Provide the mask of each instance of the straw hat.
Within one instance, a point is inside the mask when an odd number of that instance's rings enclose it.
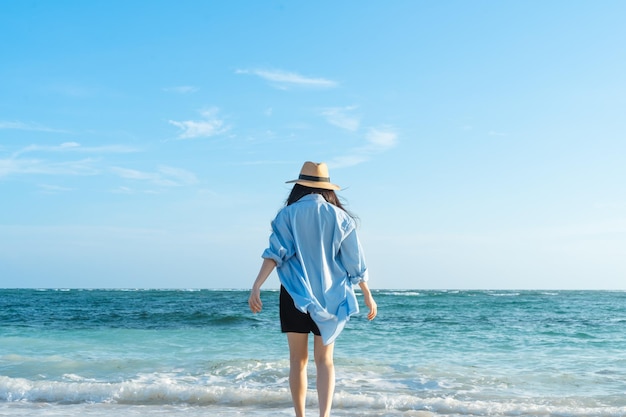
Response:
[[[303,165],[298,179],[285,182],[287,183],[296,183],[308,187],[325,189],[330,190],[340,190],[339,186],[331,183],[330,180],[328,168],[325,163],[316,163],[308,161],[303,164]]]

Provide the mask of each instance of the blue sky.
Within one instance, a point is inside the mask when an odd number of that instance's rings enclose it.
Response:
[[[4,1],[0,7],[0,287],[248,288],[257,274],[271,221],[291,189],[283,182],[295,178],[304,160],[326,161],[348,207],[360,217],[360,236],[366,252],[373,288],[626,289],[626,34],[626,3],[619,1],[342,1],[291,2],[261,1]],[[276,276],[267,285],[278,286]]]

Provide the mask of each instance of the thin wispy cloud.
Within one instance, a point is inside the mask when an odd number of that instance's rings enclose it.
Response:
[[[183,85],[185,86],[176,86],[163,88],[163,91],[168,92],[180,94],[190,94],[199,91],[198,87]]]
[[[149,172],[120,167],[111,167],[111,172],[125,179],[139,181],[145,181],[158,186],[165,187],[175,187],[188,185],[192,185],[198,182],[196,175],[189,171],[183,169],[166,166],[161,166],[154,172]]]
[[[348,155],[336,157],[330,160],[328,164],[330,168],[341,168],[354,166],[365,162],[369,160],[369,156],[362,155],[358,155]]]
[[[342,129],[354,132],[358,130],[360,126],[360,119],[350,113],[357,108],[353,106],[348,107],[336,107],[324,109],[321,114],[326,118],[327,122]]]
[[[116,194],[133,194],[134,192],[131,188],[123,186],[121,186],[111,190],[110,192]]]
[[[240,165],[247,166],[262,165],[290,165],[294,163],[293,161],[281,160],[258,160],[254,161],[244,161],[237,164]]]
[[[169,177],[178,182],[179,184],[190,185],[194,184],[198,182],[196,175],[189,171],[184,169],[167,166],[161,166],[158,171],[161,175]]]
[[[20,173],[24,169],[23,162],[12,159],[0,159],[0,178],[7,177],[16,173]]]
[[[397,144],[397,133],[389,128],[378,129],[380,128],[370,128],[366,135],[366,139],[368,143],[364,149],[378,152],[387,150],[393,147]]]
[[[347,167],[357,165],[370,160],[374,156],[389,150],[397,145],[398,136],[394,129],[387,127],[382,128],[369,128],[364,137],[365,142],[362,146],[356,147],[349,151],[347,155],[340,156],[332,159],[329,163],[332,167]]]
[[[15,175],[32,175],[36,174],[43,175],[67,175],[86,176],[99,174],[100,170],[96,166],[96,161],[90,158],[74,161],[53,162],[37,159],[20,159],[11,158],[7,159],[0,159],[0,178]]]
[[[101,172],[100,156],[112,153],[125,153],[138,152],[138,149],[122,145],[83,146],[76,142],[65,142],[58,145],[30,145],[17,150],[5,158],[0,159],[0,178],[17,175],[59,175],[82,176],[96,175]],[[59,160],[59,156],[54,159],[48,154],[53,153],[63,154],[78,153],[94,155],[99,158],[92,157],[75,160]],[[65,155],[62,159],[67,159],[69,155]]]
[[[236,74],[244,74],[257,76],[269,82],[277,88],[286,89],[290,87],[326,88],[333,88],[338,86],[338,82],[324,78],[305,76],[297,73],[279,70],[253,69],[241,69],[236,70]]]
[[[35,123],[30,123],[18,121],[0,121],[0,130],[4,129],[9,130],[13,130],[30,131],[37,132],[60,133],[71,133],[66,130],[53,128],[39,124]]]
[[[181,132],[178,136],[178,139],[191,139],[216,136],[225,132],[229,129],[225,124],[224,120],[218,117],[219,109],[214,107],[200,112],[201,119],[197,120],[177,121],[169,120],[169,123],[179,128]]]
[[[39,184],[38,186],[41,190],[42,193],[47,194],[57,194],[71,191],[75,190],[72,188],[55,185],[47,184]]]
[[[107,145],[86,147],[76,142],[65,142],[58,145],[29,145],[13,153],[13,159],[23,154],[35,152],[64,152],[87,153],[97,154],[112,153],[129,153],[138,152],[138,149],[123,145]]]

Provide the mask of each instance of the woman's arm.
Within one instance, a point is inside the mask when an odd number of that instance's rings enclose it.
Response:
[[[248,300],[250,309],[254,313],[259,313],[262,309],[263,306],[260,297],[260,291],[261,287],[267,279],[276,266],[276,262],[272,259],[264,258],[262,265],[256,279],[254,283]]]
[[[365,303],[369,310],[368,316],[368,320],[372,320],[376,317],[377,313],[377,305],[373,297],[366,281],[362,281],[358,284],[363,293]]]

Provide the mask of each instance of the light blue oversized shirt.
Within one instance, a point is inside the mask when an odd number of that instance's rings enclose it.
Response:
[[[262,257],[275,260],[277,267],[277,272],[281,283],[292,297],[297,308],[304,313],[308,312],[319,327],[322,338],[325,345],[332,343],[340,333],[351,316],[359,311],[358,303],[352,286],[366,280],[368,276],[362,249],[355,228],[355,222],[345,211],[327,202],[320,194],[309,194],[294,203],[283,208],[272,222],[272,233],[269,240],[269,247],[263,253]]]

